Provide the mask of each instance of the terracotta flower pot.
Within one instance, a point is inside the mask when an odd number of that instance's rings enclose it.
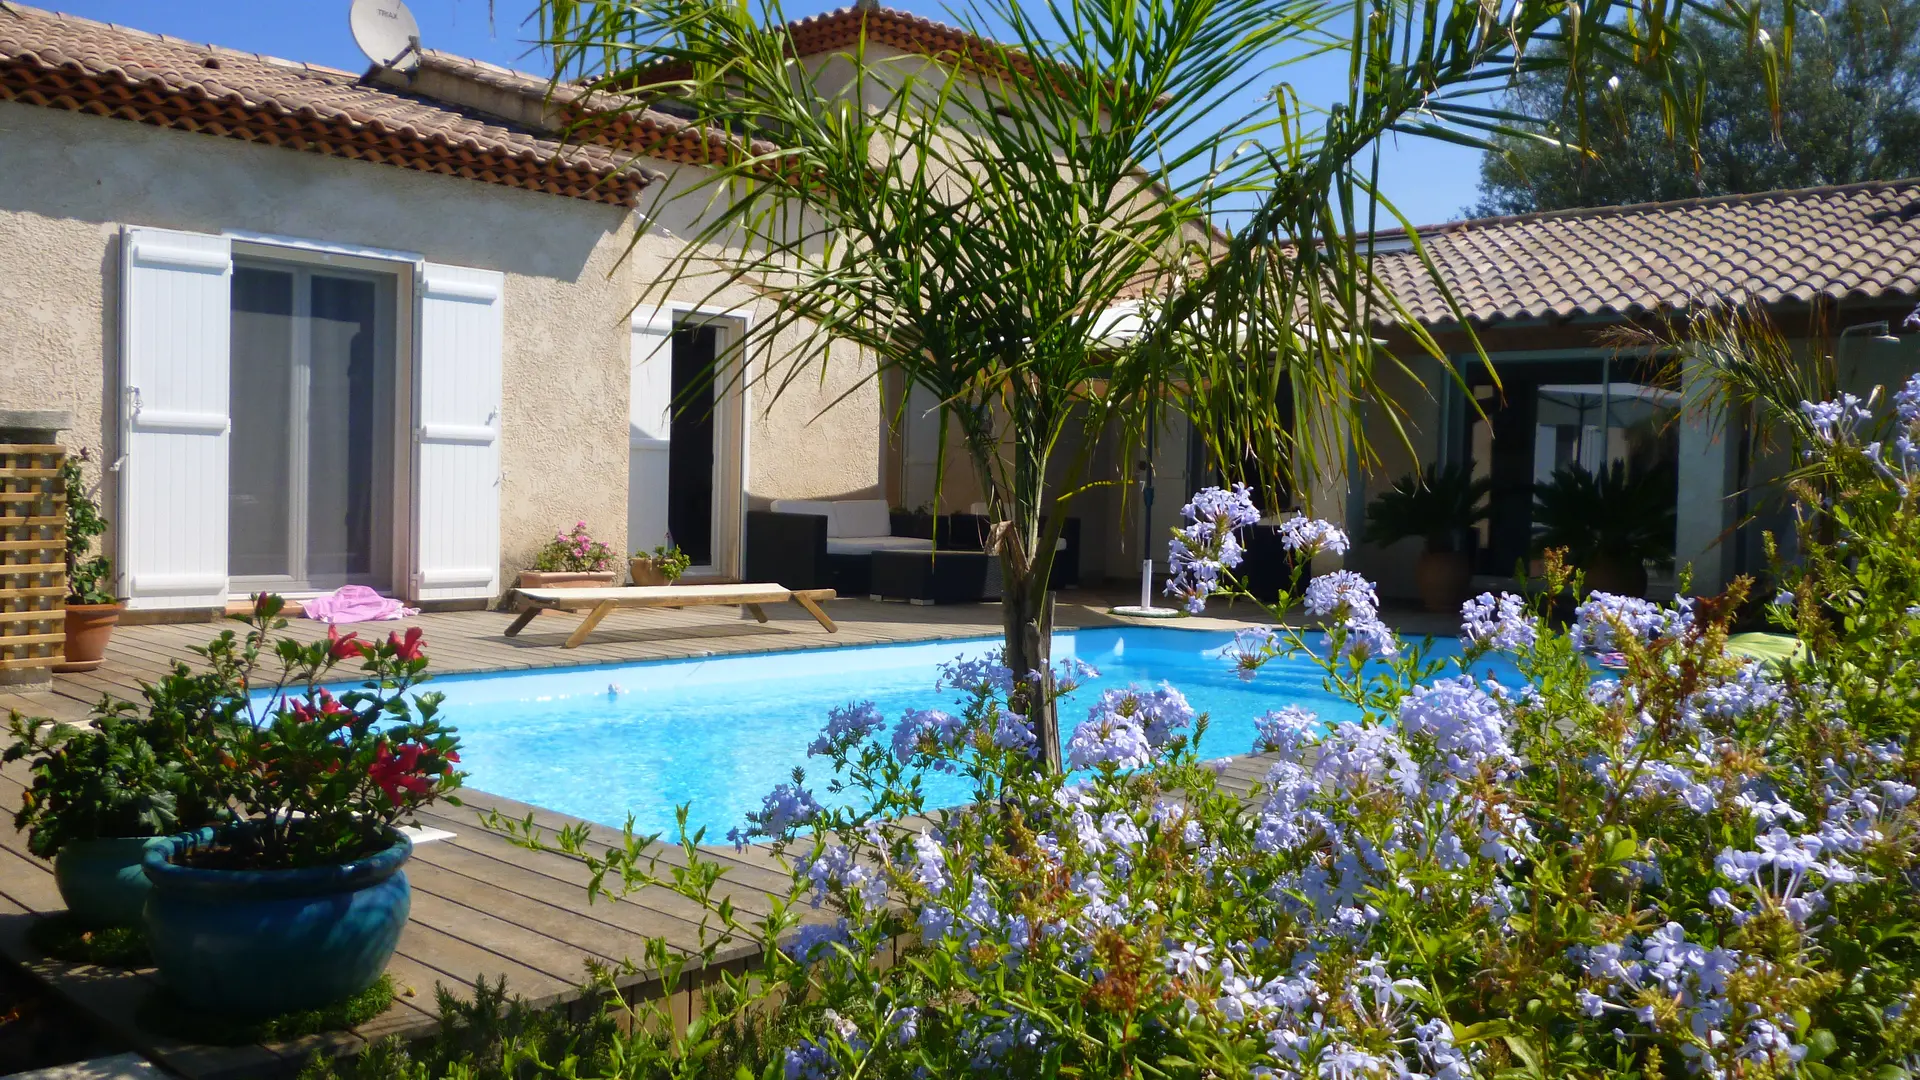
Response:
[[[583,572],[554,572],[530,570],[521,570],[518,579],[518,587],[525,589],[586,588],[611,587],[615,582],[617,571]]]
[[[55,672],[81,672],[94,670],[103,663],[105,649],[126,602],[119,601],[111,604],[68,604],[65,609],[64,661],[54,666]]]
[[[632,585],[642,587],[672,585],[672,580],[668,579],[662,571],[647,559],[634,558],[629,560],[629,570]]]
[[[1426,611],[1436,613],[1457,613],[1462,605],[1471,595],[1471,567],[1468,553],[1457,552],[1426,552],[1421,555],[1415,566],[1416,585]]]

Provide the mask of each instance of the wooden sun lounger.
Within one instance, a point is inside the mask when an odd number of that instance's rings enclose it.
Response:
[[[570,649],[579,647],[588,635],[611,611],[624,608],[680,608],[700,606],[737,605],[751,613],[762,624],[769,620],[761,605],[792,600],[833,634],[838,628],[817,603],[835,597],[832,589],[790,590],[774,583],[731,584],[563,589],[516,589],[526,606],[504,633],[509,637],[517,636],[541,611],[587,612],[563,646]]]

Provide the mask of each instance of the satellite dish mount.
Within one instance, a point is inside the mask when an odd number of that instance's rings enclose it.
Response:
[[[359,48],[377,68],[407,74],[417,69],[421,61],[421,46],[418,23],[402,0],[352,0],[349,13],[350,29]]]

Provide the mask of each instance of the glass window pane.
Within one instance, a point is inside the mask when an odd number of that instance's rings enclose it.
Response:
[[[293,275],[288,272],[236,265],[232,282],[230,406],[230,573],[236,577],[284,576],[291,573],[291,418],[294,366],[293,343]]]
[[[385,366],[380,363],[375,282],[367,279],[315,275],[311,282],[307,558],[308,580],[317,587],[366,579],[373,571],[375,482],[384,430],[376,407],[377,385]]]

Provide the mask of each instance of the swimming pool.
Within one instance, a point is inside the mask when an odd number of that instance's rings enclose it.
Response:
[[[809,783],[824,800],[826,777],[804,752],[832,706],[871,699],[892,723],[907,707],[945,707],[958,696],[933,692],[937,666],[958,656],[978,657],[998,646],[997,638],[904,645],[842,647],[785,653],[442,677],[428,685],[446,695],[442,718],[458,728],[470,787],[617,827],[632,813],[637,832],[674,832],[676,805],[691,803],[689,828],[707,827],[709,841],[717,841],[798,765],[808,767]],[[1078,657],[1101,672],[1061,702],[1063,739],[1085,716],[1104,689],[1171,682],[1211,721],[1201,752],[1213,758],[1250,752],[1258,715],[1291,703],[1312,708],[1329,721],[1353,718],[1357,711],[1325,693],[1319,669],[1306,661],[1275,661],[1244,683],[1220,654],[1231,634],[1155,627],[1085,630],[1055,634],[1054,658]],[[925,784],[931,806],[963,803],[969,790],[958,778],[931,774]],[[1477,674],[1504,677],[1513,671],[1503,661],[1488,661]],[[1437,649],[1457,656],[1453,639],[1436,639]]]

